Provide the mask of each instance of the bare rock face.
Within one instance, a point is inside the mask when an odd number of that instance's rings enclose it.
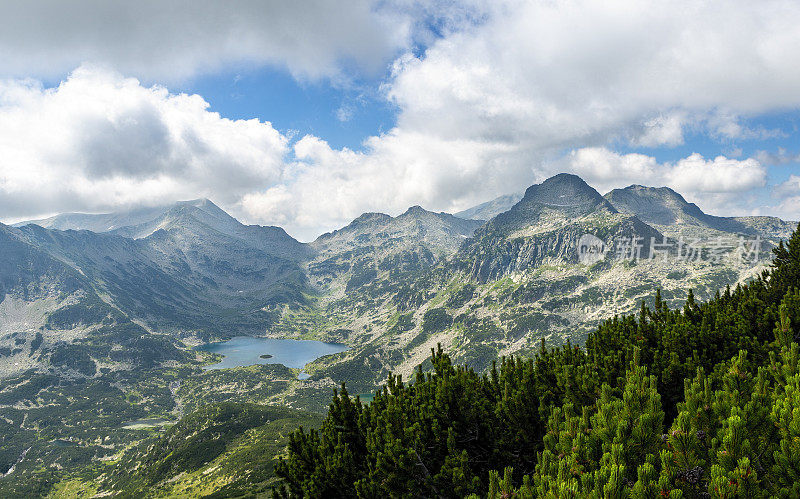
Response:
[[[482,225],[483,221],[462,219],[447,213],[435,213],[414,205],[396,218],[382,213],[365,213],[343,228],[323,235],[309,245],[315,254],[307,265],[309,278],[318,288],[330,290],[337,295],[373,281],[380,275],[392,275],[421,270],[452,257],[466,240]]]
[[[0,331],[0,352],[16,370],[46,366],[92,376],[95,365],[130,367],[184,358],[174,343],[187,336],[204,337],[226,331],[259,335],[269,326],[282,306],[302,302],[307,284],[300,262],[312,252],[309,247],[293,239],[279,227],[245,226],[206,199],[160,207],[97,215],[85,214],[60,215],[37,224],[25,223],[0,229],[0,245],[6,250],[0,253],[0,323],[15,330]]]
[[[749,236],[756,236],[775,241],[788,238],[796,227],[796,223],[784,221],[775,217],[763,216],[737,217],[722,217],[705,214],[695,203],[689,203],[682,195],[667,187],[649,187],[638,185],[632,185],[623,189],[615,189],[604,196],[618,211],[633,215],[667,233],[685,233],[692,230],[695,234],[711,237],[719,233]]]
[[[590,234],[604,241],[611,241],[635,238],[642,246],[641,251],[647,251],[652,237],[661,238],[660,232],[634,216],[620,212],[595,190],[575,175],[560,174],[528,189],[524,197],[508,211],[494,218],[478,231],[458,255],[463,267],[480,282],[487,282],[515,272],[521,272],[533,269],[549,258],[578,264],[578,242],[583,235]]]

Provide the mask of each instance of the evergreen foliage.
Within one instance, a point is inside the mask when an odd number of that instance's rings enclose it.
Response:
[[[552,350],[543,345],[534,359],[505,358],[483,375],[453,364],[441,348],[431,353],[432,372],[416,371],[412,384],[392,375],[369,406],[350,396],[344,387],[335,394],[327,418],[318,431],[297,430],[291,437],[287,456],[275,467],[284,484],[274,492],[283,497],[632,497],[800,497],[800,297],[800,228],[787,243],[776,248],[773,265],[750,283],[726,290],[704,304],[697,302],[690,290],[683,309],[670,310],[657,291],[653,307],[643,305],[638,315],[610,318],[589,336],[583,349],[569,344]]]

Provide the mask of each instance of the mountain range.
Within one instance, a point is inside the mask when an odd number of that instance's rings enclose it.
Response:
[[[255,335],[321,337],[352,344],[351,357],[368,345],[381,349],[379,374],[414,356],[406,347],[419,343],[425,346],[442,335],[423,332],[423,317],[451,287],[474,289],[464,304],[489,328],[508,329],[515,326],[497,316],[488,322],[491,308],[481,305],[489,299],[509,300],[506,295],[494,296],[498,287],[514,287],[507,293],[537,298],[523,307],[537,318],[528,329],[549,337],[561,329],[584,329],[601,310],[626,311],[640,295],[624,301],[602,282],[633,277],[670,289],[690,286],[711,291],[750,277],[758,266],[686,267],[683,279],[665,279],[683,267],[660,270],[657,262],[624,268],[606,258],[600,271],[579,266],[576,241],[585,232],[607,241],[628,237],[641,238],[643,255],[651,241],[688,234],[760,236],[770,245],[789,235],[795,225],[770,217],[717,217],[708,215],[673,190],[634,185],[602,195],[575,175],[561,174],[528,188],[523,197],[505,196],[454,215],[430,212],[416,205],[397,217],[367,212],[342,229],[325,234],[308,244],[299,243],[279,227],[246,226],[206,199],[107,214],[64,214],[0,228],[2,251],[0,281],[5,299],[0,303],[1,351],[11,358],[4,373],[51,365],[47,353],[84,341],[108,324],[128,324],[168,342],[178,340],[168,360],[180,359],[181,343],[192,344],[243,334]],[[574,304],[561,307],[552,302],[560,292],[565,303],[578,299],[575,293],[592,294],[592,311],[576,315]],[[396,315],[412,310],[414,326],[398,334]],[[516,337],[512,342],[497,340],[493,347],[501,352],[523,346]],[[96,365],[120,367],[120,362],[89,356]],[[506,209],[487,221],[473,219],[501,209]],[[503,305],[506,316],[520,303]]]
[[[147,477],[132,478],[124,469],[109,475],[109,484],[91,487],[148,487],[157,481],[168,491],[213,490],[231,483],[230,469],[246,474],[244,454],[253,452],[248,439],[227,441],[205,468],[184,476],[172,476],[171,463],[189,458],[231,417],[248,419],[243,428],[281,418],[251,430],[269,437],[269,453],[286,444],[284,429],[295,421],[319,421],[304,411],[324,412],[332,390],[344,382],[352,393],[370,393],[392,373],[409,376],[416,366],[429,362],[431,348],[441,345],[458,362],[482,371],[504,354],[530,355],[546,345],[579,344],[606,318],[635,311],[643,302],[652,302],[657,289],[668,306],[682,307],[690,288],[699,300],[759,275],[771,258],[769,250],[791,234],[796,225],[773,217],[714,217],[670,189],[632,186],[602,195],[577,176],[561,174],[528,188],[524,194],[499,198],[456,215],[432,212],[416,206],[397,216],[370,212],[310,243],[300,243],[278,227],[246,226],[206,199],[106,214],[66,214],[0,228],[0,474],[14,472],[0,480],[0,494],[34,496],[59,480],[96,469],[99,462],[117,462],[122,452],[132,461],[155,459]],[[343,342],[348,350],[319,358],[300,369],[273,364],[218,370],[203,369],[219,359],[193,347],[241,335]],[[176,433],[159,444],[166,447],[151,455],[149,449],[160,428],[179,422]],[[729,241],[724,255],[697,248],[700,242]],[[249,403],[283,405],[285,412],[253,408]],[[674,247],[657,258],[650,257],[668,241]],[[586,247],[602,251],[585,261]],[[691,240],[694,251],[674,245]],[[217,408],[216,403],[246,404]],[[188,422],[182,417],[201,408]],[[271,470],[270,458],[258,461]]]

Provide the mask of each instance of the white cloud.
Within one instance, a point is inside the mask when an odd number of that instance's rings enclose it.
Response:
[[[622,1],[506,1],[487,4],[398,0],[347,7],[319,2],[316,9],[250,2],[237,14],[226,12],[219,21],[210,21],[217,4],[201,3],[197,13],[174,12],[143,32],[155,40],[141,40],[131,26],[143,26],[164,4],[146,3],[143,14],[124,11],[126,23],[109,23],[108,31],[119,30],[118,42],[100,27],[66,22],[30,35],[0,31],[0,60],[8,56],[6,68],[63,67],[78,57],[112,60],[131,74],[165,74],[171,79],[237,61],[284,64],[299,77],[339,74],[344,59],[377,66],[410,40],[426,40],[428,49],[397,57],[382,90],[399,111],[396,128],[366,140],[362,151],[332,149],[322,138],[308,136],[294,143],[265,123],[224,120],[208,111],[201,97],[177,96],[115,76],[104,86],[100,76],[84,77],[80,71],[55,90],[46,90],[34,82],[4,82],[0,100],[0,137],[4,161],[32,173],[1,173],[4,192],[24,193],[26,181],[44,188],[55,210],[173,196],[206,194],[238,208],[248,221],[284,224],[290,232],[307,238],[343,224],[364,211],[400,212],[413,203],[437,210],[457,210],[499,194],[516,192],[563,169],[575,171],[600,189],[633,183],[670,185],[708,210],[737,212],[766,180],[764,163],[753,159],[709,158],[693,155],[666,165],[647,155],[613,153],[617,146],[671,147],[683,143],[687,132],[714,137],[733,151],[737,139],[764,139],[775,132],[746,126],[747,118],[800,107],[800,67],[795,60],[800,50],[800,3],[788,0]],[[441,37],[417,37],[427,23],[440,26]],[[65,40],[59,51],[41,41],[48,32]],[[24,199],[8,197],[7,206]]]
[[[472,196],[486,190],[502,192],[509,182],[528,182],[529,171],[515,178],[491,158],[501,151],[467,141],[445,142],[431,139],[423,134],[398,136],[394,132],[370,139],[364,152],[332,149],[324,140],[308,135],[293,145],[297,161],[286,174],[285,183],[242,198],[241,208],[247,219],[269,224],[286,224],[290,233],[304,239],[313,238],[323,230],[336,229],[365,211],[378,211],[396,214],[415,204],[420,204],[427,208],[442,210],[450,208],[452,199],[476,201]]]
[[[741,194],[766,185],[766,169],[755,159],[736,160],[720,156],[709,160],[696,153],[673,163],[659,163],[654,157],[641,154],[620,154],[603,147],[581,148],[553,161],[542,161],[527,169],[509,169],[504,161],[496,161],[496,157],[512,157],[520,151],[509,149],[488,151],[484,145],[468,141],[445,142],[422,135],[413,136],[388,134],[371,140],[366,152],[333,149],[319,138],[306,136],[295,144],[294,151],[298,161],[284,183],[243,197],[240,207],[246,218],[264,223],[288,225],[291,233],[306,239],[313,238],[323,228],[329,229],[339,227],[363,212],[376,210],[396,214],[416,203],[429,209],[452,210],[454,201],[466,206],[477,201],[472,196],[477,192],[521,191],[531,184],[563,170],[577,174],[602,193],[636,183],[653,186],[669,186],[710,212],[726,214],[745,214]]]
[[[800,197],[800,175],[790,175],[789,179],[788,179],[779,185],[774,189],[774,193],[778,196],[783,198],[792,197]]]
[[[687,116],[683,113],[678,112],[659,115],[648,120],[644,124],[638,135],[631,138],[632,143],[639,146],[650,147],[654,147],[666,145],[673,146],[683,144],[684,140],[683,128],[688,121]]]
[[[598,187],[619,187],[633,183],[670,185],[713,212],[742,212],[749,190],[766,185],[765,167],[755,160],[690,156],[673,164],[660,164],[647,155],[617,155],[607,148],[620,140],[647,147],[674,146],[683,143],[685,129],[727,140],[768,137],[773,132],[742,126],[742,118],[800,105],[800,71],[793,58],[800,52],[800,3],[785,1],[723,1],[635,2],[616,0],[600,3],[575,0],[563,2],[504,2],[492,4],[433,43],[421,56],[406,55],[396,60],[385,93],[400,110],[395,130],[368,140],[364,152],[331,150],[323,141],[301,142],[295,149],[304,160],[290,183],[275,194],[269,192],[251,197],[247,212],[256,219],[273,220],[281,210],[293,210],[296,225],[332,227],[368,210],[398,211],[417,202],[430,209],[459,209],[499,194],[518,191],[563,169],[572,169]],[[263,212],[254,199],[271,199],[279,193],[282,203],[269,203]],[[558,158],[571,149],[573,163]]]
[[[337,110],[336,115],[337,119],[341,122],[347,122],[351,120],[354,114],[354,110],[353,110],[352,106],[342,104]]]
[[[729,215],[740,214],[745,209],[742,197],[743,193],[765,186],[767,179],[767,169],[758,161],[751,158],[740,160],[719,156],[713,159],[707,159],[696,153],[672,163],[660,163],[653,157],[640,154],[620,154],[603,147],[577,149],[556,164],[558,168],[576,173],[602,192],[636,183],[651,186],[668,186],[708,211]]]
[[[800,3],[784,1],[749,2],[739,1],[634,2],[617,0],[601,3],[575,0],[564,2],[505,2],[485,24],[438,41],[420,58],[407,58],[396,66],[396,79],[391,83],[390,97],[403,108],[399,126],[441,135],[508,141],[521,141],[541,147],[557,147],[564,144],[583,145],[622,135],[648,146],[681,143],[681,128],[688,122],[704,122],[720,135],[733,136],[742,131],[736,121],[737,116],[800,105],[800,95],[794,90],[800,83],[800,72],[793,60],[800,49],[800,34],[794,27],[800,20]]]
[[[572,152],[561,162],[557,163],[558,167],[574,172],[602,191],[625,186],[645,180],[648,186],[667,186],[683,193],[738,193],[761,187],[766,184],[767,169],[756,160],[751,158],[740,160],[719,156],[713,159],[705,159],[702,155],[695,153],[674,163],[660,163],[653,157],[636,153],[620,154],[601,147],[580,149]]]
[[[228,203],[236,202],[243,191],[279,183],[285,169],[284,158],[289,151],[288,140],[268,123],[251,120],[230,120],[208,111],[208,105],[199,95],[171,94],[163,87],[144,87],[137,81],[97,67],[81,67],[56,88],[48,89],[33,81],[0,81],[0,209],[7,218],[67,210],[99,210],[128,205],[160,203],[206,195]]]
[[[347,190],[370,178],[357,205],[377,209],[415,201],[433,209],[463,208],[476,199],[518,190],[557,172],[563,151],[602,147],[623,141],[648,147],[681,145],[685,129],[727,140],[771,137],[772,131],[747,129],[742,119],[778,109],[791,109],[800,105],[800,71],[793,58],[800,52],[800,3],[779,0],[762,2],[728,1],[635,2],[616,0],[600,3],[575,0],[563,2],[502,2],[486,8],[484,22],[469,23],[437,40],[420,56],[405,55],[395,61],[391,80],[385,86],[388,98],[400,108],[396,129],[368,141],[366,153],[335,152],[350,169],[339,175],[334,160],[313,163],[330,178],[319,188]],[[649,157],[632,155],[606,164],[606,178],[652,185],[656,179],[709,200],[708,205],[734,207],[742,192],[765,185],[765,168],[756,161],[691,156],[667,168]],[[336,213],[357,215],[355,206],[335,201],[324,191]],[[426,182],[426,188],[404,181],[406,177]],[[377,201],[386,192],[392,192],[391,202]]]
[[[778,148],[776,152],[760,151],[755,155],[762,163],[774,165],[784,165],[794,163],[800,163],[800,153],[791,153],[783,148]]]
[[[642,179],[648,179],[649,184],[657,183],[663,186],[665,179],[663,175],[666,171],[663,165],[659,165],[655,158],[641,154],[618,154],[604,147],[591,147],[571,151],[565,158],[554,165],[554,169],[560,169],[574,173],[578,175],[603,193],[611,189],[637,183],[642,183]]]
[[[768,215],[781,217],[785,220],[797,222],[800,218],[800,196],[796,196],[783,200],[776,210],[772,210]]]
[[[667,173],[670,183],[676,190],[688,192],[721,193],[738,193],[766,185],[766,169],[756,160],[751,158],[743,160],[730,159],[720,155],[712,160],[706,160],[699,154],[695,153],[688,157],[679,161]]]
[[[383,14],[371,0],[356,0],[341,2],[330,0],[307,0],[300,2],[245,0],[226,2],[207,0],[142,0],[135,2],[92,0],[69,2],[57,0],[0,2],[0,75],[15,76],[59,77],[86,61],[112,66],[123,73],[159,81],[171,81],[232,64],[276,64],[287,67],[296,76],[304,78],[339,75],[343,64],[354,64],[366,71],[382,71],[397,49],[407,44],[409,26],[404,18]]]

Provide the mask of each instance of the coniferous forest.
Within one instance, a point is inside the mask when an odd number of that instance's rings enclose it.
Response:
[[[800,370],[800,229],[788,241],[775,249],[773,264],[755,280],[720,293],[703,304],[690,292],[682,309],[669,309],[657,291],[652,307],[643,304],[637,315],[610,318],[589,336],[583,348],[569,344],[553,349],[543,343],[535,359],[508,357],[483,374],[454,364],[443,350],[433,351],[429,369],[419,369],[410,382],[391,376],[369,405],[349,395],[345,386],[335,393],[326,419],[318,430],[298,429],[291,437],[287,454],[275,468],[283,484],[274,492],[283,497],[666,497],[800,497]]]

